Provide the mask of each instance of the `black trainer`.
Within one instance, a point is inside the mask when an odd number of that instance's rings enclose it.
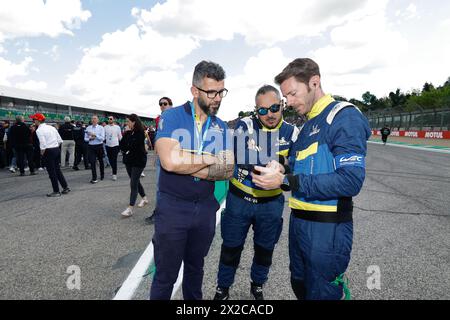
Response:
[[[254,296],[255,300],[264,300],[263,291],[263,286],[261,285],[257,285],[252,282],[251,285],[251,294]]]
[[[75,171],[79,171],[80,170],[78,166],[74,166],[71,168]]]
[[[61,193],[64,194],[68,194],[71,190],[68,186],[67,188],[63,189]]]
[[[217,286],[216,288],[216,292],[213,300],[228,300],[229,298],[229,288],[226,288]]]
[[[54,192],[47,194],[47,197],[61,197],[61,193],[59,192]]]

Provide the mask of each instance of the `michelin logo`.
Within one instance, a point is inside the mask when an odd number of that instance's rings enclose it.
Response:
[[[338,160],[336,162],[336,167],[338,168],[346,166],[352,166],[365,167],[365,158],[363,155],[353,154],[349,154],[345,155],[340,155],[334,159]]]

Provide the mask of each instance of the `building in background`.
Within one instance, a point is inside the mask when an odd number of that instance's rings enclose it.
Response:
[[[98,115],[100,122],[107,121],[108,115],[113,115],[119,124],[124,124],[126,115],[133,113],[139,114],[145,126],[155,125],[154,118],[144,115],[137,110],[131,110],[128,112],[122,112],[113,111],[109,108],[79,101],[69,98],[53,96],[36,92],[8,87],[4,86],[0,86],[0,120],[7,120],[14,121],[16,115],[22,114],[28,124],[32,121],[28,116],[37,113],[41,113],[45,115],[48,123],[64,123],[64,116],[70,116],[71,120],[89,122],[93,114]]]

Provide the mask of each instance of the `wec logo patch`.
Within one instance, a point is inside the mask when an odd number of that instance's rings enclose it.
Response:
[[[360,162],[364,159],[363,158],[362,156],[355,156],[357,155],[353,156],[349,158],[342,157],[339,161],[340,163],[347,162]]]
[[[354,166],[361,167],[365,168],[365,158],[363,155],[355,154],[346,154],[344,155],[340,155],[336,157],[335,158],[336,169],[337,169],[341,167]]]

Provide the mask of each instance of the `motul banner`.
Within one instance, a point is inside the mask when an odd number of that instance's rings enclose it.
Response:
[[[391,131],[391,136],[398,137],[420,138],[431,139],[450,139],[450,131],[416,131],[412,130],[414,131]],[[379,136],[381,135],[380,130],[372,130],[372,135]]]

